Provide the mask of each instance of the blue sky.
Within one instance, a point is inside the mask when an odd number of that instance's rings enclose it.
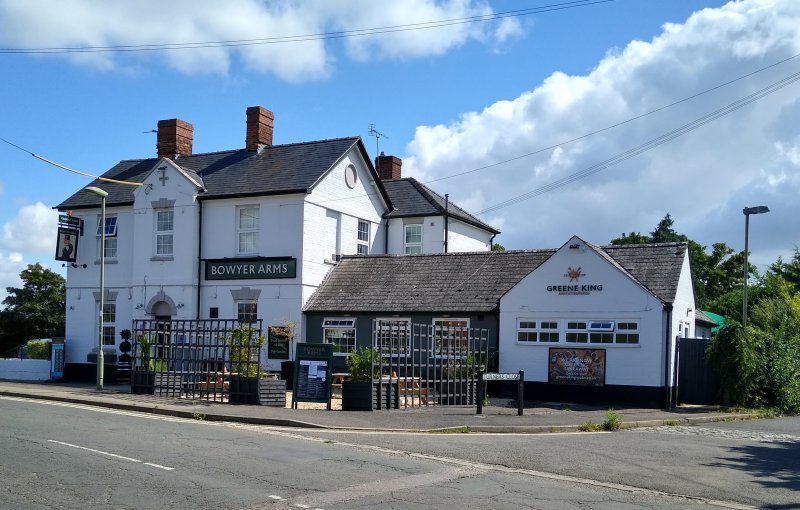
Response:
[[[275,111],[275,144],[360,135],[374,158],[375,140],[367,134],[369,123],[389,137],[380,141],[381,150],[404,159],[404,176],[415,176],[474,213],[583,170],[800,70],[799,58],[662,112],[575,143],[562,142],[639,115],[800,53],[800,3],[792,0],[746,0],[730,3],[708,0],[617,0],[534,15],[474,24],[365,37],[208,50],[40,55],[0,53],[2,106],[0,137],[76,170],[100,174],[120,160],[155,156],[156,121],[178,117],[194,124],[194,153],[244,147],[245,108],[257,104]],[[799,84],[792,85],[679,138],[572,184],[481,216],[504,232],[496,240],[513,249],[557,247],[574,234],[601,245],[623,232],[651,230],[662,216],[671,213],[677,230],[706,245],[719,241],[743,249],[742,206],[767,204],[774,212],[751,221],[751,257],[761,268],[800,245],[798,192],[800,163]],[[306,34],[406,24],[550,5],[557,2],[411,0],[389,4],[359,0],[278,2],[146,1],[119,0],[100,9],[90,0],[36,1],[0,0],[0,45],[1,49],[212,41]],[[50,209],[90,180],[47,165],[0,142],[0,287],[18,284],[17,273],[32,261],[60,269],[53,259],[56,217]],[[442,178],[530,153],[554,144],[557,148],[457,178]]]

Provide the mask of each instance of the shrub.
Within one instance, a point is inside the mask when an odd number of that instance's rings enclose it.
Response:
[[[151,351],[152,341],[148,334],[140,334],[137,338],[137,342],[139,346],[139,350],[141,361],[141,366],[146,370],[151,370],[151,359],[152,355]]]
[[[256,360],[259,349],[265,344],[265,337],[262,335],[257,335],[257,331],[253,327],[243,324],[231,332],[231,336],[225,339],[225,343],[229,346],[229,353],[231,364],[231,371],[241,376],[248,378],[254,378],[259,375],[260,369]]]
[[[46,340],[31,340],[27,342],[26,346],[28,358],[33,359],[40,359],[45,360],[50,358],[50,342]]]
[[[611,407],[606,414],[606,419],[603,425],[603,429],[609,431],[615,431],[620,429],[622,424],[623,420],[622,416],[617,413]]]
[[[348,369],[351,375],[353,381],[371,381],[369,380],[380,378],[380,362],[378,358],[379,355],[377,351],[371,348],[361,348],[354,351],[349,355],[346,361]]]
[[[579,431],[588,432],[595,432],[600,431],[604,428],[601,425],[590,421],[588,421],[581,424],[578,428]]]

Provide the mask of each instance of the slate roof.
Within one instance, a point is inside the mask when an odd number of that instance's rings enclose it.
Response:
[[[205,191],[199,195],[199,199],[208,199],[295,193],[308,193],[317,181],[354,146],[362,153],[364,160],[371,164],[368,156],[359,137],[344,138],[265,147],[261,152],[236,150],[181,156],[173,161],[190,174],[196,174],[205,185]],[[157,157],[147,159],[122,161],[106,172],[103,177],[142,183],[158,161]],[[107,206],[130,205],[134,202],[133,192],[136,187],[96,180],[90,184],[108,191]],[[56,207],[60,210],[99,207],[101,199],[93,194],[80,190]],[[391,209],[391,202],[379,182],[379,187]],[[380,182],[376,173],[375,180]]]
[[[412,255],[345,256],[331,271],[303,309],[307,312],[389,312],[396,313],[425,312],[462,312],[485,313],[496,311],[500,298],[522,279],[555,253],[555,249],[540,250]],[[595,247],[611,262],[666,303],[674,302],[681,269],[687,247],[686,243],[665,243],[661,244]]]
[[[695,319],[696,323],[700,323],[708,326],[715,327],[721,325],[703,311],[699,309],[695,309]]]
[[[553,254],[555,250],[406,255],[345,256],[331,272],[306,305],[305,310],[317,312],[350,312],[354,311],[377,312],[491,312],[497,307],[501,296]]]
[[[445,198],[413,178],[400,178],[402,179],[386,180],[382,181],[396,209],[386,214],[386,218],[393,218],[423,216],[442,216],[447,211],[449,216],[497,235],[499,231],[477,218],[451,202],[446,206]]]

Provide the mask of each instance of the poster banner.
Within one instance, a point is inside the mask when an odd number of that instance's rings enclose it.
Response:
[[[589,386],[604,386],[605,382],[606,358],[606,349],[584,349],[550,348],[549,353],[548,382],[551,384]]]
[[[57,241],[55,257],[56,260],[71,263],[76,262],[78,242],[78,230],[69,228],[59,227]]]

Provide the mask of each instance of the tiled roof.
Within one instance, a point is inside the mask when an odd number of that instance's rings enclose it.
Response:
[[[421,216],[442,216],[447,209],[448,215],[492,233],[496,234],[500,232],[451,202],[446,206],[446,199],[412,177],[392,180],[383,180],[383,184],[393,203],[395,210],[388,213],[386,217],[391,218]]]
[[[333,270],[307,304],[304,310],[325,312],[338,311],[413,312],[490,312],[498,306],[500,297],[551,255],[555,250],[406,255],[345,256]]]
[[[544,250],[413,255],[344,256],[304,307],[306,312],[388,312],[397,313],[420,312],[492,312],[498,307],[500,298],[523,278],[555,253],[555,249]],[[614,265],[650,291],[666,304],[674,301],[682,265],[687,247],[686,243],[666,243],[662,244],[595,247]]]
[[[715,320],[710,317],[703,311],[699,309],[695,309],[695,322],[703,324],[713,327],[720,326]]]
[[[355,145],[362,153],[366,162],[370,160],[359,137],[344,138],[265,147],[261,152],[238,150],[181,156],[173,161],[189,173],[199,176],[207,190],[199,195],[201,199],[293,193],[307,193],[320,178]],[[157,162],[157,158],[122,161],[105,173],[103,177],[142,183]],[[95,180],[90,184],[108,191],[107,206],[133,204],[133,186]],[[56,207],[61,210],[79,208],[98,207],[101,201],[95,194],[79,191]]]

